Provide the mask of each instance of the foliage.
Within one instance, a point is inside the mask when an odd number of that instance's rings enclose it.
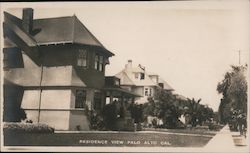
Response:
[[[149,99],[149,103],[145,104],[144,107],[144,113],[147,115],[156,116],[164,121],[163,122],[163,123],[166,128],[176,128],[178,125],[179,118],[181,114],[181,112],[178,107],[175,106],[175,102],[177,101],[176,97],[172,94],[172,92],[160,89],[158,89],[156,93],[156,97],[157,101],[152,99]]]
[[[129,112],[130,110],[131,116],[134,120],[134,123],[139,123],[143,121],[143,106],[142,104],[138,105],[139,104],[132,103],[128,108]]]
[[[97,112],[93,110],[91,111],[90,112],[90,129],[95,130],[104,130],[105,128],[103,117]]]
[[[197,125],[201,125],[205,122],[207,121],[211,121],[211,118],[213,118],[214,114],[212,109],[205,105],[200,104],[201,100],[202,99],[200,99],[196,101],[194,98],[190,99],[188,98],[186,105],[187,109],[185,112],[185,114],[189,114],[191,119],[190,118],[190,123],[194,128]]]
[[[103,119],[105,127],[108,130],[115,130],[116,128],[116,124],[118,112],[117,109],[115,102],[114,103],[105,105],[103,109],[102,116],[103,114]]]
[[[180,99],[175,95],[172,92],[160,89],[158,89],[156,93],[156,95],[155,99],[157,99],[158,100],[154,100],[151,98],[148,99],[148,103],[145,103],[143,109],[145,116],[155,116],[163,120],[164,127],[169,128],[176,128],[185,126],[183,125],[182,125],[179,119],[179,118],[182,114],[185,115],[189,116],[189,121],[188,121],[192,126],[201,125],[205,122],[210,121],[214,117],[214,113],[212,109],[205,105],[200,104],[201,100],[201,99],[197,100],[197,102],[194,98],[192,99],[188,99],[186,100]]]
[[[156,106],[155,102],[152,97],[149,97],[148,100],[148,102],[143,105],[143,112],[145,116],[156,116],[157,114],[156,110]]]
[[[222,94],[223,96],[220,103],[219,110],[218,109],[221,123],[229,123],[232,118],[232,111],[235,110],[241,110],[243,114],[247,114],[247,83],[246,79],[245,74],[247,67],[247,65],[243,66],[231,66],[231,70],[225,74],[224,79],[220,82],[218,83],[217,88],[218,93]]]
[[[6,132],[12,132],[25,133],[23,132],[28,133],[52,133],[54,132],[54,128],[51,127],[45,124],[37,123],[38,124],[24,123],[19,123],[12,122],[8,123],[5,123],[3,127],[3,131]]]

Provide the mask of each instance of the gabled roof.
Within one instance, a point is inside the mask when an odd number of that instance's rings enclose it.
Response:
[[[124,85],[131,85],[129,86],[133,85],[131,86],[135,85],[131,79],[129,77],[124,71],[122,71],[117,74],[115,76],[120,79],[121,84]]]
[[[127,64],[123,70],[115,75],[116,77],[120,78],[121,85],[138,86],[155,86],[160,87],[159,84],[160,83],[164,84],[163,85],[163,89],[171,91],[175,90],[165,81],[165,80],[161,78],[158,74],[150,72],[146,72],[145,69],[141,68],[140,65],[136,67],[132,67],[132,61],[131,64],[128,66]],[[144,79],[142,80],[139,78],[135,78],[135,73],[144,73]],[[153,81],[152,78],[154,76],[155,76],[158,78],[157,81]]]
[[[159,78],[158,82],[161,83],[163,83],[164,87],[162,87],[166,90],[174,91],[172,90],[174,90],[165,80],[160,77]]]
[[[116,77],[120,78],[121,84],[122,85],[126,85],[143,86],[157,86],[157,84],[153,82],[147,74],[148,73],[146,73],[142,70],[139,69],[141,68],[132,68],[129,70],[127,70],[126,68],[124,69],[119,73],[115,75]],[[145,75],[144,74],[144,78],[143,80],[137,79],[135,77],[135,73],[144,73]]]
[[[34,19],[33,22],[33,29],[30,35],[23,30],[22,25],[22,20],[6,12],[4,12],[6,28],[8,28],[15,33],[19,33],[19,35],[18,35],[22,40],[26,40],[28,46],[32,47],[36,45],[43,45],[72,43],[77,44],[93,46],[97,47],[101,49],[110,56],[113,56],[114,54],[106,49],[95,37],[80,21],[76,16],[72,16],[52,18]]]

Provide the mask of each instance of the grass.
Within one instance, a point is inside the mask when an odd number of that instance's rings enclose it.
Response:
[[[163,132],[176,133],[191,134],[207,135],[211,135],[211,136],[215,135],[218,131],[213,131],[201,129],[170,129],[156,128],[157,129],[151,128],[146,128],[145,131],[159,131]]]
[[[170,133],[167,134],[163,132],[142,133],[140,132],[117,132],[111,133],[113,132],[107,133],[103,132],[103,133],[88,132],[86,133],[63,133],[43,134],[35,133],[31,134],[25,133],[14,134],[10,133],[4,133],[4,145],[7,146],[117,146],[146,147],[160,146],[165,147],[201,147],[207,144],[210,139],[211,139],[213,135],[190,135]]]

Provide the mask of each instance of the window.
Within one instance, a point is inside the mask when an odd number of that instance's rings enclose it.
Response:
[[[3,58],[3,69],[6,70],[9,68],[8,58],[8,54],[9,53],[5,52],[2,54],[4,55]]]
[[[149,96],[152,96],[152,88],[149,88]]]
[[[95,69],[99,71],[104,71],[104,57],[100,55],[96,54],[95,57]]]
[[[99,68],[99,56],[97,55],[95,55],[95,69],[98,70]]]
[[[80,49],[78,53],[77,64],[77,66],[86,67],[87,67],[87,51],[83,49]]]
[[[114,82],[116,86],[119,86],[120,85],[120,81],[117,79],[116,78]]]
[[[103,62],[104,64],[103,56],[99,56],[99,71],[103,71]]]
[[[86,91],[84,90],[76,90],[76,94],[75,98],[76,96],[75,101],[75,108],[84,108],[84,107],[86,100]]]
[[[144,80],[145,76],[144,72],[143,74],[142,72],[140,78],[142,80]]]
[[[149,96],[149,91],[148,90],[150,89],[146,88],[145,87],[145,92],[144,90],[145,96]]]

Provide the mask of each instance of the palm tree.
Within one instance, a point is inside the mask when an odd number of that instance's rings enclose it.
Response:
[[[190,123],[191,121],[191,124],[193,127],[196,126],[199,120],[199,116],[201,112],[201,105],[199,104],[201,101],[201,99],[198,99],[197,102],[194,98],[190,99],[188,97],[187,102],[187,108],[188,108],[186,113],[189,114],[190,118],[191,117]]]

